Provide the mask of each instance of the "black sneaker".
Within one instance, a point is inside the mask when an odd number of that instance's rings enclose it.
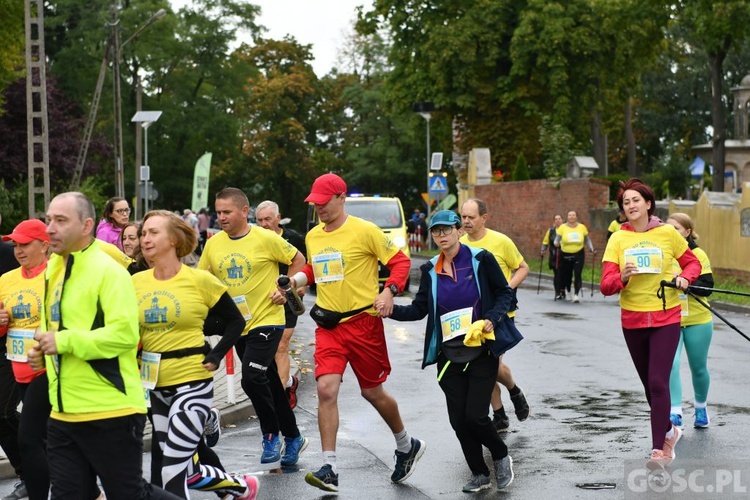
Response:
[[[333,472],[331,464],[324,464],[321,469],[314,473],[312,472],[308,472],[305,477],[305,482],[322,490],[334,492],[338,492],[338,474]]]
[[[529,415],[530,408],[524,394],[522,390],[518,387],[519,391],[515,396],[511,396],[511,400],[514,406],[515,414],[519,421],[523,421],[527,419]]]
[[[396,450],[395,455],[396,462],[394,471],[391,477],[392,482],[396,483],[400,483],[406,480],[412,473],[417,462],[423,454],[426,448],[426,442],[412,438],[411,439],[411,448],[409,452],[403,453]]]
[[[492,423],[495,429],[498,433],[506,431],[509,429],[509,419],[502,406],[500,409],[493,412]]]
[[[497,484],[497,489],[500,490],[504,489],[512,483],[514,476],[512,465],[512,459],[509,454],[501,459],[494,461],[494,466]]]
[[[471,480],[464,486],[463,485],[462,491],[466,493],[470,493],[477,492],[481,490],[491,488],[491,482],[489,476],[478,474],[473,476]]]

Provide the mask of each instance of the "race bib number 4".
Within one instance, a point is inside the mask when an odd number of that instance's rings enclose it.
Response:
[[[468,332],[472,322],[472,318],[473,308],[469,307],[447,313],[440,316],[440,320],[443,337],[443,342],[447,341],[465,334]]]
[[[6,343],[7,351],[7,359],[18,362],[27,362],[27,354],[31,348],[35,345],[34,335],[35,331],[27,329],[14,329],[12,328],[8,330]]]
[[[662,270],[662,263],[663,259],[661,249],[657,248],[633,248],[625,250],[625,263],[634,263],[637,267],[637,273],[654,274],[661,274]]]
[[[313,270],[315,277],[315,281],[319,283],[339,281],[344,279],[343,264],[343,260],[341,252],[333,252],[331,253],[323,253],[313,256],[312,261]]]
[[[152,391],[156,386],[158,375],[161,354],[143,351],[141,355],[140,375],[143,387]]]

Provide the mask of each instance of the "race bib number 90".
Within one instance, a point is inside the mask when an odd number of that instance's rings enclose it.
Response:
[[[625,263],[634,263],[637,267],[637,272],[647,274],[661,274],[662,270],[662,264],[663,258],[661,249],[657,248],[633,248],[625,250]]]

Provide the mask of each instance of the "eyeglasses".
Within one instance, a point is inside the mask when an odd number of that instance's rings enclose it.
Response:
[[[451,234],[455,228],[454,226],[437,226],[439,227],[432,228],[430,231],[433,236],[442,236]]]
[[[117,209],[113,211],[121,215],[129,214],[131,213],[131,209],[129,208],[126,208],[122,209]]]

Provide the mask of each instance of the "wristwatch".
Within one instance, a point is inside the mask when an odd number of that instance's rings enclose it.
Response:
[[[388,288],[391,292],[394,297],[398,295],[398,289],[397,285],[396,285],[392,283],[392,284],[389,285]]]

